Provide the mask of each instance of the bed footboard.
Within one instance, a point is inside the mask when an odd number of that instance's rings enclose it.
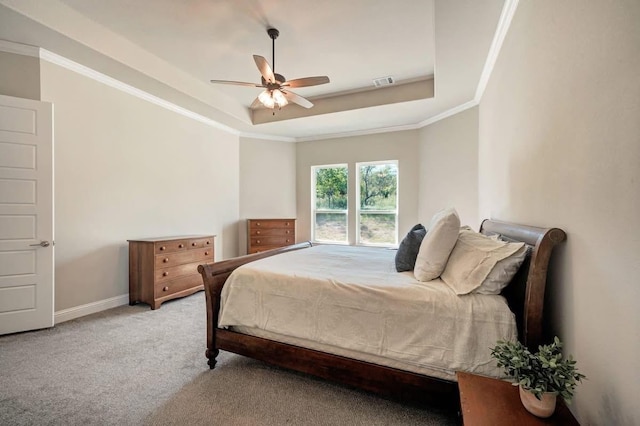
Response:
[[[311,247],[310,241],[293,245],[258,253],[238,257],[218,262],[203,264],[198,266],[198,271],[202,276],[205,289],[207,320],[207,348],[205,353],[208,360],[208,365],[212,370],[215,366],[219,350],[216,345],[216,335],[218,328],[218,317],[220,306],[220,295],[226,281],[230,274],[237,268],[247,263],[264,258],[286,252]]]

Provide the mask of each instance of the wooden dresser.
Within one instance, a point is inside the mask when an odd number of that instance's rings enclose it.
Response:
[[[296,240],[295,235],[295,231],[296,219],[247,219],[247,254],[251,254],[272,249],[295,244]]]
[[[197,270],[198,264],[214,262],[214,235],[187,235],[183,236],[129,240],[129,300],[130,306],[140,301],[149,304],[152,309],[156,309],[164,302],[168,300],[189,295],[204,289],[202,278]]]

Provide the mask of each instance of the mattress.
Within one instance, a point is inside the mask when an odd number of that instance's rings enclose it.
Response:
[[[501,372],[490,355],[490,348],[499,340],[514,340],[518,338],[515,317],[502,296],[473,294],[458,296],[439,279],[427,282],[418,282],[411,272],[397,273],[394,266],[395,250],[381,248],[323,245],[276,255],[246,264],[236,269],[227,280],[221,295],[220,327],[301,346],[454,381],[456,371],[466,371],[500,378]]]

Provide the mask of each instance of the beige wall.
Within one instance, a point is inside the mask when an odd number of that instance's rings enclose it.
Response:
[[[419,133],[420,140],[419,159],[420,164],[419,187],[419,218],[427,226],[431,217],[438,211],[449,206],[455,207],[460,216],[461,223],[477,229],[479,227],[478,204],[478,106],[465,111],[422,128]]]
[[[568,232],[568,241],[561,246],[553,262],[548,290],[551,327],[566,343],[565,353],[572,353],[588,379],[577,388],[577,396],[571,408],[583,425],[640,425],[639,395],[640,325],[640,232],[637,225],[640,210],[640,1],[542,1],[522,0],[519,5],[480,106],[479,159],[480,215],[543,226],[559,226]]]
[[[235,256],[237,252],[237,226],[239,202],[239,146],[238,137],[177,114],[42,60],[42,100],[54,103],[56,276],[55,307],[57,311],[128,294],[128,252],[127,239],[134,238],[188,234],[217,234],[216,259]]]
[[[355,176],[355,162],[398,160],[399,172],[399,241],[418,220],[418,176],[419,172],[418,153],[418,130],[407,131],[306,142],[297,142],[297,186],[298,242],[311,239],[311,166],[342,163],[349,163],[349,177]],[[349,194],[348,201],[350,208],[355,209],[356,197],[355,179],[349,178]],[[349,217],[349,243],[355,244],[356,237],[355,226],[356,216],[352,214]]]
[[[10,96],[36,100],[40,100],[40,67],[38,58],[10,53],[0,51],[0,94]]]
[[[296,218],[296,145],[293,143],[246,138],[242,137],[240,141],[240,162],[239,227],[239,254],[246,254],[246,218]]]

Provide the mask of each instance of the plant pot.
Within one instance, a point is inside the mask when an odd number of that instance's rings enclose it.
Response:
[[[546,392],[542,394],[541,400],[537,399],[535,395],[529,391],[524,389],[520,386],[519,388],[520,398],[525,409],[534,415],[541,418],[545,418],[549,417],[554,413],[556,405],[557,392]]]

